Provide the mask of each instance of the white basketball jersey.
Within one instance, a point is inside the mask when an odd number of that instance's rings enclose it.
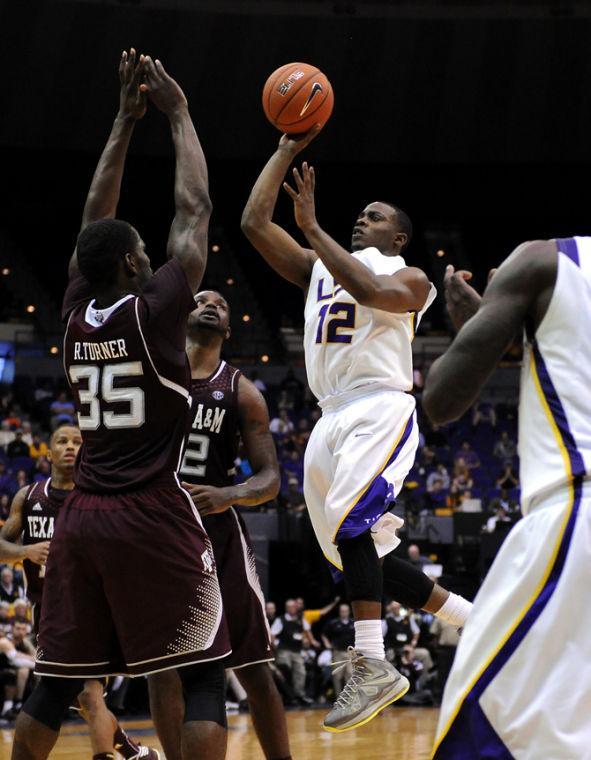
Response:
[[[555,488],[591,472],[591,237],[576,237],[556,240],[558,251],[558,273],[551,301],[532,343],[526,343],[521,378],[519,421],[519,444],[522,508],[525,514],[532,506],[536,497],[546,495]]]
[[[392,313],[360,305],[337,283],[319,258],[314,265],[306,301],[304,346],[308,381],[311,389],[319,401],[365,386],[384,386],[400,391],[409,391],[413,388],[411,342],[422,315],[435,298],[436,290],[432,285],[426,304],[420,312]],[[378,275],[391,275],[407,266],[401,256],[384,256],[377,248],[371,247],[351,254]]]

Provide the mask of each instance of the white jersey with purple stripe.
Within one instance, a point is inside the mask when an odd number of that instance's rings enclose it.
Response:
[[[591,472],[591,237],[575,237],[556,240],[558,251],[558,273],[551,301],[532,343],[526,343],[522,370],[519,418],[519,444],[522,508],[526,515],[539,499],[575,478]]]
[[[310,388],[321,403],[326,399],[343,394],[361,387],[382,387],[404,392],[412,390],[413,382],[411,341],[421,318],[436,296],[436,289],[432,286],[427,302],[420,312],[393,313],[360,305],[335,280],[319,258],[314,264],[305,307],[305,329],[304,342],[306,366]],[[372,247],[350,254],[378,275],[391,275],[407,266],[401,256],[384,256],[377,248]]]

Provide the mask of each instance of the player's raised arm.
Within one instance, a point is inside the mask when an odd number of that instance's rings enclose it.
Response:
[[[542,318],[549,302],[556,277],[557,255],[554,243],[547,241],[535,241],[519,247],[499,269],[490,283],[474,316],[466,322],[445,354],[434,362],[426,379],[422,398],[423,408],[434,424],[442,424],[458,418],[475,402],[484,384],[520,330],[528,326],[532,334]]]
[[[127,152],[136,121],[144,116],[146,109],[146,94],[140,91],[140,85],[143,74],[144,57],[140,56],[136,63],[136,50],[132,47],[129,53],[123,52],[119,63],[120,97],[119,108],[106,145],[102,153],[93,177],[84,208],[81,229],[100,219],[115,217],[120,194],[121,184]],[[76,270],[76,252],[74,252],[70,263],[69,272],[71,276]]]
[[[174,195],[175,199],[175,214],[168,240],[167,253],[170,258],[176,258],[184,270],[191,289],[195,292],[201,282],[207,259],[207,235],[212,206],[209,194],[208,173],[205,157],[189,112],[186,97],[177,82],[167,74],[161,62],[146,56],[145,61],[145,83],[140,88],[148,92],[150,100],[169,117],[176,158]]]
[[[25,546],[17,542],[23,531],[23,506],[30,486],[25,486],[18,491],[12,502],[10,513],[0,532],[0,562],[15,562],[27,559],[38,564],[44,564],[48,558],[49,545],[48,541],[31,544]]]
[[[392,275],[377,275],[372,270],[356,259],[328,235],[320,226],[316,218],[314,197],[315,183],[314,168],[303,162],[301,173],[294,167],[293,174],[298,190],[293,189],[286,181],[283,186],[294,202],[294,211],[297,224],[304,233],[310,244],[338,283],[361,305],[396,313],[421,310],[425,305],[431,289],[431,285],[425,273],[414,267],[407,267]]]
[[[307,289],[316,256],[314,252],[299,245],[296,240],[272,220],[277,198],[283,181],[291,163],[297,154],[307,146],[320,130],[317,126],[298,139],[285,135],[281,138],[278,148],[263,169],[252,190],[242,215],[241,227],[245,235],[275,271],[287,280],[302,288]]]

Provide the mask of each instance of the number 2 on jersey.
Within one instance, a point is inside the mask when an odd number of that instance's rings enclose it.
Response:
[[[336,302],[322,306],[319,312],[319,320],[315,343],[352,343],[352,336],[350,333],[344,334],[338,331],[343,330],[352,330],[355,328],[356,306],[355,304],[343,302]],[[336,316],[345,313],[344,317]]]
[[[204,477],[206,473],[206,463],[209,451],[209,436],[200,434],[191,433],[188,437],[186,450],[181,468],[181,474],[199,477]],[[194,465],[188,462],[204,463]]]

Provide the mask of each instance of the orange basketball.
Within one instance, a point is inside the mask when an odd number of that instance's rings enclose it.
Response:
[[[333,89],[327,77],[316,67],[309,64],[296,62],[284,65],[273,72],[266,82],[263,91],[262,100],[265,113],[270,122],[282,132],[293,134],[304,133],[317,124],[324,125],[332,113],[334,102]]]

